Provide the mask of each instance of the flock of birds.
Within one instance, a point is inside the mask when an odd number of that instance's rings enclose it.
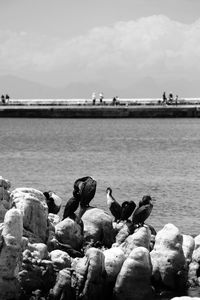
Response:
[[[144,222],[150,215],[153,208],[153,202],[155,199],[148,195],[143,196],[142,200],[136,205],[134,201],[125,201],[121,204],[112,196],[112,190],[109,186],[106,190],[107,204],[110,211],[114,218],[114,222],[128,221],[131,216],[131,222],[133,226],[143,226]],[[76,220],[78,216],[74,213],[78,208],[80,206],[79,220],[88,207],[96,192],[97,183],[91,176],[87,176],[78,179],[75,181],[73,189],[73,195],[66,203],[63,215],[63,219],[68,217]],[[61,198],[51,191],[44,193],[47,202],[49,213],[57,214],[61,207],[62,202]]]

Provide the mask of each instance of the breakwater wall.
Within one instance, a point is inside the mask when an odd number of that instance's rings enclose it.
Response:
[[[167,106],[157,105],[148,106],[150,105],[130,106],[65,106],[18,106],[2,105],[0,108],[0,117],[13,118],[11,117],[18,118],[180,118],[196,118],[200,117],[200,106],[187,105],[176,105],[178,106],[171,105]]]

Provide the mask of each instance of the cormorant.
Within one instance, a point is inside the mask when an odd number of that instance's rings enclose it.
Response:
[[[47,204],[48,208],[48,212],[50,213],[57,214],[59,211],[62,203],[62,199],[57,195],[53,192],[52,191],[48,191],[43,193],[46,199]]]
[[[70,198],[67,202],[65,206],[64,212],[63,215],[63,219],[67,218],[68,217],[69,217],[73,219],[77,218],[76,217],[76,215],[74,213],[78,208],[80,200],[80,196],[78,191],[76,187],[73,192],[73,197]]]
[[[74,189],[76,189],[80,196],[80,206],[83,207],[88,207],[90,202],[94,197],[96,190],[97,183],[92,177],[88,176],[84,177],[83,177],[76,180],[74,184]]]
[[[155,201],[155,199],[152,199],[149,195],[145,195],[139,203],[139,205],[137,209],[134,212],[132,216],[132,221],[133,225],[139,225],[139,224],[143,225],[145,220],[148,218],[151,213],[152,209],[153,209],[153,205],[152,201]]]
[[[112,190],[109,186],[106,190],[107,198],[107,204],[109,208],[110,212],[111,212],[115,219],[115,221],[119,221],[121,217],[122,208],[120,204],[116,201],[112,195]]]
[[[133,201],[124,201],[121,206],[122,207],[121,218],[122,221],[128,220],[128,219],[132,214],[136,206],[135,202]]]

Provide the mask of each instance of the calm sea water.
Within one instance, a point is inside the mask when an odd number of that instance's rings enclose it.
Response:
[[[153,211],[148,221],[157,230],[161,229],[165,223],[172,223],[178,227],[182,233],[199,235],[200,232],[200,119],[0,119],[0,159],[1,163],[0,174],[11,181],[12,190],[17,187],[32,187],[43,191],[51,189],[63,198],[65,203],[72,194],[73,183],[76,179],[83,176],[92,175],[97,181],[97,191],[94,199],[91,204],[107,210],[105,189],[109,186],[113,189],[113,195],[121,203],[126,200],[133,200],[137,203],[144,194],[149,194],[157,199]]]

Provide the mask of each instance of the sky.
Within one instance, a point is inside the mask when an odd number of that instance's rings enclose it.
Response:
[[[198,81],[200,77],[200,0],[99,0],[0,0],[0,76],[12,76],[34,82],[57,89],[69,86],[79,87],[88,86],[88,92],[99,83],[107,87],[107,91],[117,89],[127,96],[159,97],[164,90],[185,96],[195,97],[200,96],[200,85]]]

